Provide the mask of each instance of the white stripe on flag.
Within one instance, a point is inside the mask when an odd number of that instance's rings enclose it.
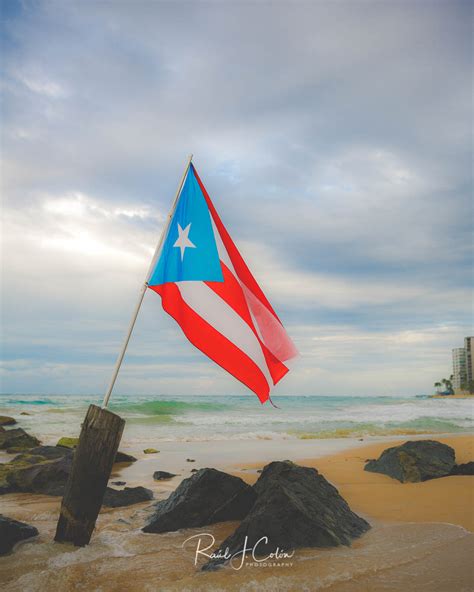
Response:
[[[261,346],[254,333],[245,321],[217,294],[204,283],[197,281],[183,281],[176,284],[184,300],[196,313],[230,341],[251,359],[261,369],[271,389],[273,383]]]

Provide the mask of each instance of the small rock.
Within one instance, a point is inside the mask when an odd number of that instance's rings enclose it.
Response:
[[[133,456],[120,451],[119,450],[116,454],[114,462],[117,463],[131,463],[137,461],[137,459]]]
[[[0,426],[5,426],[14,425],[17,423],[15,419],[11,417],[7,416],[0,416]]]
[[[370,461],[365,465],[364,470],[372,472],[385,474],[402,482],[418,482],[450,475],[455,463],[455,451],[451,447],[436,441],[428,440],[419,440],[417,441],[409,441],[399,446],[386,449],[377,460]]]
[[[5,449],[12,452],[20,452],[34,447],[39,445],[40,441],[36,438],[30,435],[21,428],[16,428],[14,429],[6,430],[0,433],[0,449]]]
[[[474,461],[470,461],[470,462],[454,466],[450,474],[451,475],[474,475]]]
[[[239,478],[211,468],[199,469],[193,476],[183,480],[174,492],[165,500],[156,503],[154,507],[155,511],[149,523],[143,528],[143,532],[158,533],[173,531],[183,528],[199,527],[221,521],[242,519],[247,513],[252,505],[255,498],[255,494],[252,488]]]
[[[153,475],[154,480],[165,480],[170,479],[176,476],[176,474],[174,474],[164,471],[155,471]]]
[[[126,487],[122,490],[118,490],[108,487],[106,489],[103,502],[103,506],[110,507],[120,507],[127,506],[153,499],[153,492],[150,490],[140,486],[131,488]]]
[[[189,472],[194,473],[198,472],[198,469],[194,468]]]
[[[127,484],[126,483],[125,481],[112,481],[112,484],[119,486],[123,486]]]
[[[25,411],[23,411],[19,414],[25,416],[30,416],[31,414]]]
[[[187,457],[186,462],[195,462],[195,459],[192,459],[188,458]]]
[[[263,471],[263,469],[259,469],[255,472],[260,473],[264,472]]]
[[[65,448],[72,449],[76,448],[79,441],[79,438],[67,437],[63,437],[58,440],[56,446]]]
[[[158,452],[160,451],[153,448],[147,448],[142,451],[146,454],[160,453]]]
[[[34,527],[22,522],[9,518],[0,514],[0,555],[4,555],[10,552],[16,543],[38,535],[38,530]]]

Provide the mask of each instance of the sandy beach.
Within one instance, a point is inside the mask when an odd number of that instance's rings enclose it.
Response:
[[[357,440],[296,440],[286,443],[263,440],[243,443],[237,447],[231,443],[184,443],[162,448],[160,455],[143,455],[136,451],[139,461],[129,466],[116,465],[112,479],[121,478],[129,485],[140,484],[153,489],[157,499],[165,498],[194,467],[215,466],[233,473],[252,484],[258,477],[257,470],[271,460],[288,458],[307,466],[314,466],[337,487],[352,509],[370,522],[372,529],[349,547],[297,550],[289,565],[267,566],[246,565],[239,571],[227,567],[211,573],[200,573],[194,565],[194,547],[182,544],[190,535],[202,532],[211,533],[219,543],[235,529],[237,523],[223,523],[208,527],[158,535],[140,532],[151,510],[149,502],[126,508],[106,509],[101,512],[91,545],[82,548],[52,543],[61,498],[26,494],[7,494],[1,498],[2,513],[36,526],[41,534],[34,541],[22,544],[10,555],[0,559],[0,581],[7,592],[56,590],[147,591],[266,590],[352,592],[406,591],[457,592],[473,590],[473,576],[470,559],[474,548],[474,485],[472,477],[455,476],[414,484],[402,484],[386,476],[363,471],[364,461],[379,455],[385,448],[409,438]],[[433,437],[455,448],[458,464],[472,459],[474,438],[470,435]],[[168,482],[155,482],[150,475],[158,468],[166,470],[180,469],[181,475]],[[188,454],[193,454],[196,463],[185,463]]]

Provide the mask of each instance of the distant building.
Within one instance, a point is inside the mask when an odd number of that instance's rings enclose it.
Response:
[[[453,368],[453,380],[452,382],[454,389],[461,389],[461,386],[465,384],[467,381],[466,349],[464,347],[460,348],[456,348],[452,350]]]
[[[471,383],[474,379],[474,337],[470,336],[471,337],[465,337],[464,343],[464,347],[466,354],[466,380],[467,384]]]
[[[453,369],[453,379],[452,383],[454,388],[458,390],[465,388],[474,380],[474,337],[471,336],[464,339],[464,347],[452,349]]]

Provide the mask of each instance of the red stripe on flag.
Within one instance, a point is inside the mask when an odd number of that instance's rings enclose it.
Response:
[[[221,265],[224,281],[222,282],[205,282],[207,286],[219,296],[246,322],[255,335],[260,344],[267,365],[274,384],[276,384],[288,372],[288,368],[272,354],[259,337],[249,310],[248,305],[241,286],[237,279],[225,264],[221,260]]]
[[[205,198],[209,209],[216,225],[222,240],[231,260],[236,272],[240,279],[254,294],[277,319],[281,323],[278,317],[258,284],[250,271],[241,255],[222,222],[194,166],[191,164],[192,169]]]
[[[148,287],[161,296],[163,309],[177,321],[186,336],[192,344],[228,372],[244,384],[257,395],[262,404],[268,400],[270,387],[264,375],[258,366],[234,344],[215,329],[193,310],[184,300],[177,286],[173,282],[161,285]]]

